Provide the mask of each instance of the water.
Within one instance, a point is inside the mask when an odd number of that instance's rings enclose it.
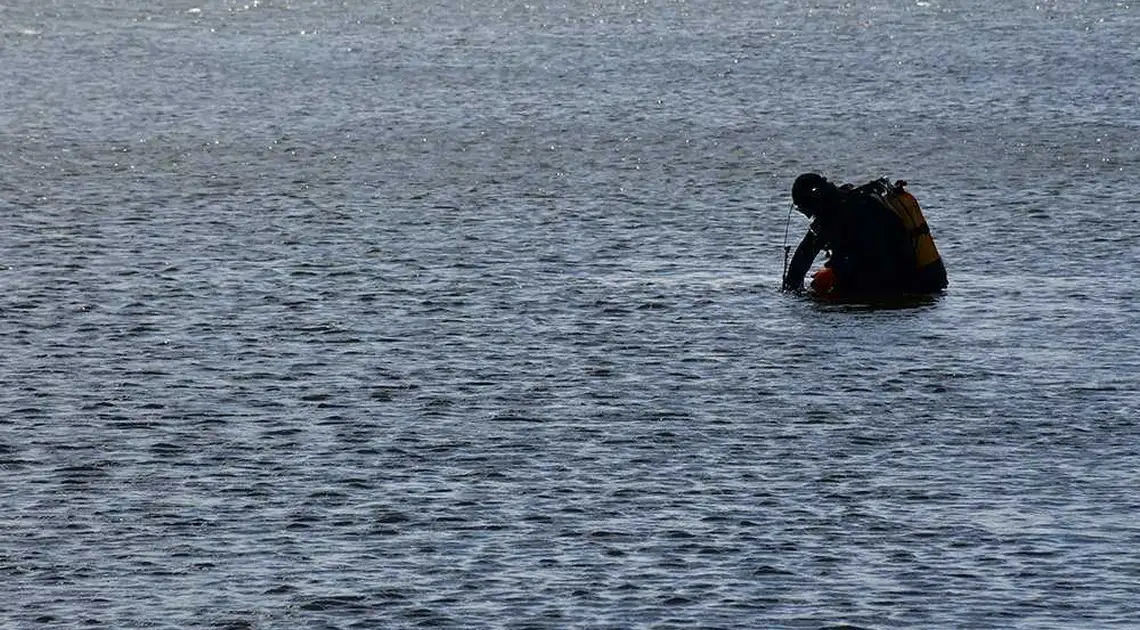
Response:
[[[735,2],[169,2],[13,2],[0,8],[0,470],[0,627],[402,628],[1133,627],[1140,615],[1138,414],[1137,201],[1137,8],[1129,2]],[[904,178],[923,204],[950,273],[951,290],[932,302],[896,309],[817,304],[777,293],[791,180],[806,169],[855,183],[881,176]]]

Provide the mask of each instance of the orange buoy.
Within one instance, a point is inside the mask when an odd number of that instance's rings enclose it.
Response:
[[[833,269],[829,267],[822,267],[813,274],[810,283],[810,288],[817,294],[827,294],[834,288],[835,276]]]

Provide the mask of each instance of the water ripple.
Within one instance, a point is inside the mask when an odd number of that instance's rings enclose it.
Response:
[[[0,240],[0,504],[6,516],[0,571],[13,596],[0,603],[0,625],[207,628],[656,628],[1129,627],[1139,615],[1135,515],[1137,308],[1128,272],[1138,261],[1132,215],[1137,147],[1131,13],[1122,5],[801,7],[729,1],[692,4],[602,2],[579,6],[340,3],[337,7],[205,2],[189,11],[128,5],[9,7],[2,89],[24,108],[2,108],[5,173]],[[778,293],[790,179],[810,168],[844,180],[904,176],[922,201],[950,270],[951,289],[939,298],[897,305],[819,304]]]

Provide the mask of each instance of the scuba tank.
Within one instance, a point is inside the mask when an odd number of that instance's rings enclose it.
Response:
[[[905,189],[906,182],[902,180],[891,183],[885,177],[865,185],[859,188],[870,195],[900,218],[905,229],[910,238],[915,260],[915,269],[919,272],[926,267],[939,261],[940,257],[927,223],[915,197]]]

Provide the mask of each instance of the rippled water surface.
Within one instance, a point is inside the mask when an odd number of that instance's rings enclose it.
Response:
[[[1138,323],[1140,104],[1140,10],[1130,2],[792,2],[766,1],[428,2],[15,2],[0,9],[0,627],[139,628],[659,628],[1132,627],[1140,617]],[[778,293],[791,180],[808,169],[845,181],[903,177],[923,204],[950,272],[951,289],[937,300],[893,306],[819,304]],[[793,216],[789,241],[806,227]]]

